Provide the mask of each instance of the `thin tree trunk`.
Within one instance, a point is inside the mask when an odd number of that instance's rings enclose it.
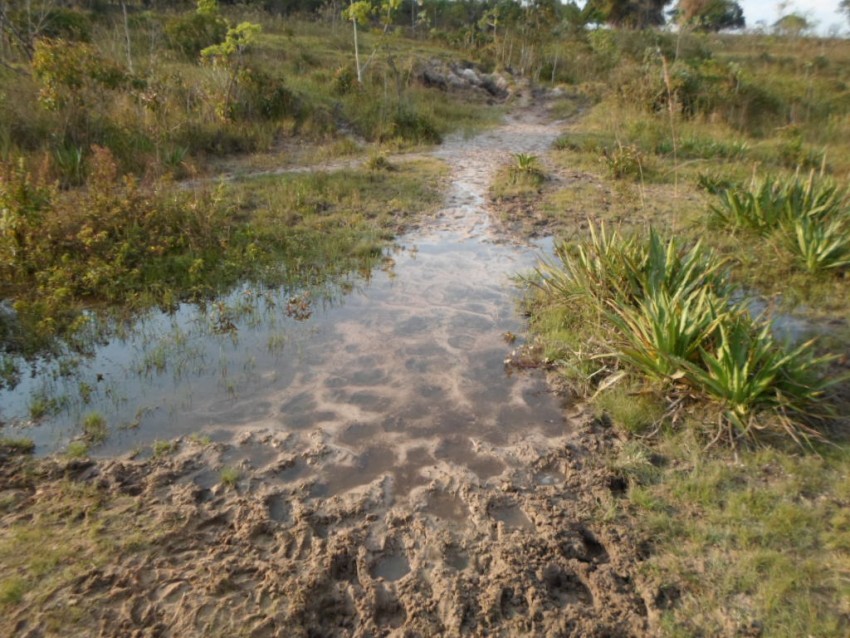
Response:
[[[356,19],[353,19],[354,46],[355,48],[355,63],[356,67],[357,77],[358,84],[362,85],[362,72],[360,64],[359,51],[358,38],[357,23]]]
[[[131,41],[128,20],[128,16],[126,7],[126,3],[122,1],[121,6],[122,6],[126,44],[128,68],[131,73],[134,71],[133,66],[131,50]]]

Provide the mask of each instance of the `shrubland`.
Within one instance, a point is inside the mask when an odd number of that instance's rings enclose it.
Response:
[[[665,592],[659,630],[666,635],[845,636],[850,628],[850,559],[846,385],[850,251],[847,180],[850,173],[850,42],[791,33],[717,34],[709,30],[587,29],[587,12],[553,3],[411,3],[396,5],[391,15],[365,10],[357,33],[365,64],[354,62],[353,24],[342,17],[342,6],[299,4],[304,13],[283,15],[279,3],[220,7],[206,0],[198,4],[129,6],[81,3],[61,9],[44,6],[39,21],[27,20],[24,3],[8,3],[0,57],[0,295],[15,311],[0,308],[0,333],[6,353],[33,355],[86,330],[83,308],[128,310],[205,297],[248,277],[296,285],[378,262],[382,246],[411,214],[437,201],[435,163],[406,164],[391,174],[376,147],[393,150],[438,143],[444,134],[493,122],[493,110],[416,83],[416,67],[424,60],[472,59],[482,70],[509,72],[560,91],[562,102],[555,110],[576,118],[546,157],[516,156],[492,191],[513,223],[558,233],[554,258],[532,276],[526,306],[540,359],[594,411],[598,423],[618,430],[622,444],[600,460],[627,481],[626,495],[600,504],[599,523],[620,517],[654,542],[643,574]],[[335,173],[247,179],[210,186],[202,177],[222,167],[289,166],[372,152],[368,167]],[[15,604],[16,583],[3,583],[3,604]],[[178,187],[189,176],[206,187]],[[621,25],[643,26],[625,13]],[[0,370],[13,377],[6,358]]]

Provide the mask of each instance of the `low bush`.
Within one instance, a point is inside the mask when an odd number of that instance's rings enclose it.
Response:
[[[197,59],[203,49],[216,44],[224,40],[228,29],[226,21],[220,15],[191,12],[168,20],[165,25],[166,42],[171,49],[180,53],[188,59]]]
[[[799,441],[818,435],[812,424],[829,413],[822,402],[830,383],[817,374],[826,359],[815,357],[810,342],[789,351],[775,341],[765,320],[753,318],[742,302],[737,301],[724,262],[699,244],[687,247],[674,240],[665,241],[653,229],[646,240],[591,226],[590,239],[574,244],[561,243],[554,250],[559,263],[547,263],[539,268],[537,282],[548,303],[560,303],[571,308],[571,314],[590,318],[580,329],[596,336],[587,340],[597,344],[595,351],[581,353],[597,360],[607,371],[597,385],[607,387],[624,377],[636,375],[676,398],[676,406],[695,396],[718,407],[711,436],[735,442],[754,439],[759,431],[782,432]]]
[[[787,248],[807,272],[837,271],[850,266],[850,206],[846,189],[841,189],[833,180],[817,179],[813,171],[805,181],[796,176],[784,179],[772,177],[753,182],[748,186],[730,186],[717,192],[719,201],[710,207],[709,223],[717,226],[751,230],[763,235],[774,234],[779,236],[779,243]]]

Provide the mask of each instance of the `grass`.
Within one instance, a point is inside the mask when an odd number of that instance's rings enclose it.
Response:
[[[68,458],[75,459],[84,458],[88,456],[90,444],[86,441],[81,440],[77,440],[69,443],[65,450],[65,454]]]
[[[156,440],[152,446],[152,450],[154,457],[160,457],[169,455],[175,453],[179,448],[179,441],[172,441]]]
[[[44,610],[54,592],[71,585],[81,577],[110,563],[117,554],[127,555],[156,543],[165,530],[161,521],[156,521],[130,497],[110,495],[95,486],[60,480],[42,482],[36,495],[27,501],[25,517],[8,516],[0,531],[0,607],[8,617],[23,605]],[[84,623],[90,611],[88,601],[82,599],[75,602],[58,604],[46,613],[48,621],[68,629],[70,624]]]
[[[224,467],[220,472],[220,479],[223,485],[235,489],[241,476],[241,472],[238,468],[230,467]]]
[[[731,626],[741,632],[750,627],[760,627],[763,636],[844,636],[847,630],[846,604],[850,597],[850,536],[847,525],[847,486],[850,447],[821,448],[820,454],[801,454],[768,448],[736,458],[725,454],[697,454],[692,442],[672,436],[660,448],[670,462],[649,480],[633,481],[627,499],[643,530],[655,540],[655,551],[644,567],[646,577],[682,593],[675,605],[663,614],[662,626],[665,635],[684,636],[700,632],[709,635],[727,635]]]
[[[22,437],[0,437],[0,450],[6,450],[18,454],[31,454],[35,448],[35,443],[30,439]]]
[[[109,433],[106,421],[103,415],[97,412],[93,412],[86,415],[83,419],[82,424],[83,436],[85,441],[93,445],[98,445],[106,441]]]

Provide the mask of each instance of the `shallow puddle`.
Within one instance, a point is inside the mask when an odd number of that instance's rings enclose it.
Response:
[[[382,578],[388,582],[393,582],[399,580],[405,576],[410,572],[410,564],[406,557],[402,555],[391,554],[382,557],[377,560],[371,571],[371,575],[375,578]]]
[[[534,436],[547,440],[566,434],[561,408],[535,373],[507,375],[503,363],[513,347],[502,336],[508,332],[521,333],[524,329],[515,311],[516,293],[510,277],[535,265],[539,249],[509,241],[494,229],[484,205],[486,190],[498,165],[513,162],[512,153],[543,153],[558,133],[558,127],[527,115],[472,139],[450,139],[433,154],[450,164],[452,175],[445,206],[436,217],[398,241],[405,247],[393,253],[394,267],[352,283],[353,290],[331,302],[314,304],[311,318],[299,321],[287,315],[284,292],[243,287],[222,302],[250,309],[237,316],[234,334],[210,334],[211,312],[185,305],[175,315],[151,314],[121,338],[104,345],[69,378],[44,374],[23,380],[15,392],[0,392],[3,420],[24,421],[36,393],[74,397],[81,382],[90,387],[86,402],[71,397],[60,413],[21,432],[35,439],[40,454],[63,448],[79,433],[83,416],[95,410],[104,416],[111,430],[107,442],[91,451],[98,455],[111,455],[175,437],[201,433],[223,441],[251,431],[286,434],[287,453],[295,456],[320,449],[308,466],[300,461],[268,474],[282,482],[309,481],[309,494],[320,500],[383,480],[390,503],[425,485],[440,472],[470,472],[483,482],[495,480],[513,468],[510,450]],[[243,460],[259,468],[276,456],[248,446],[224,460],[231,465]],[[466,515],[465,506],[431,501],[434,516],[452,518]],[[496,517],[514,526],[512,510],[505,510]],[[384,565],[388,578],[401,570],[398,566]],[[275,507],[271,517],[286,516]]]
[[[432,515],[449,522],[462,522],[468,519],[470,513],[468,508],[464,502],[456,496],[445,492],[435,492],[429,496],[424,510],[426,514]]]

